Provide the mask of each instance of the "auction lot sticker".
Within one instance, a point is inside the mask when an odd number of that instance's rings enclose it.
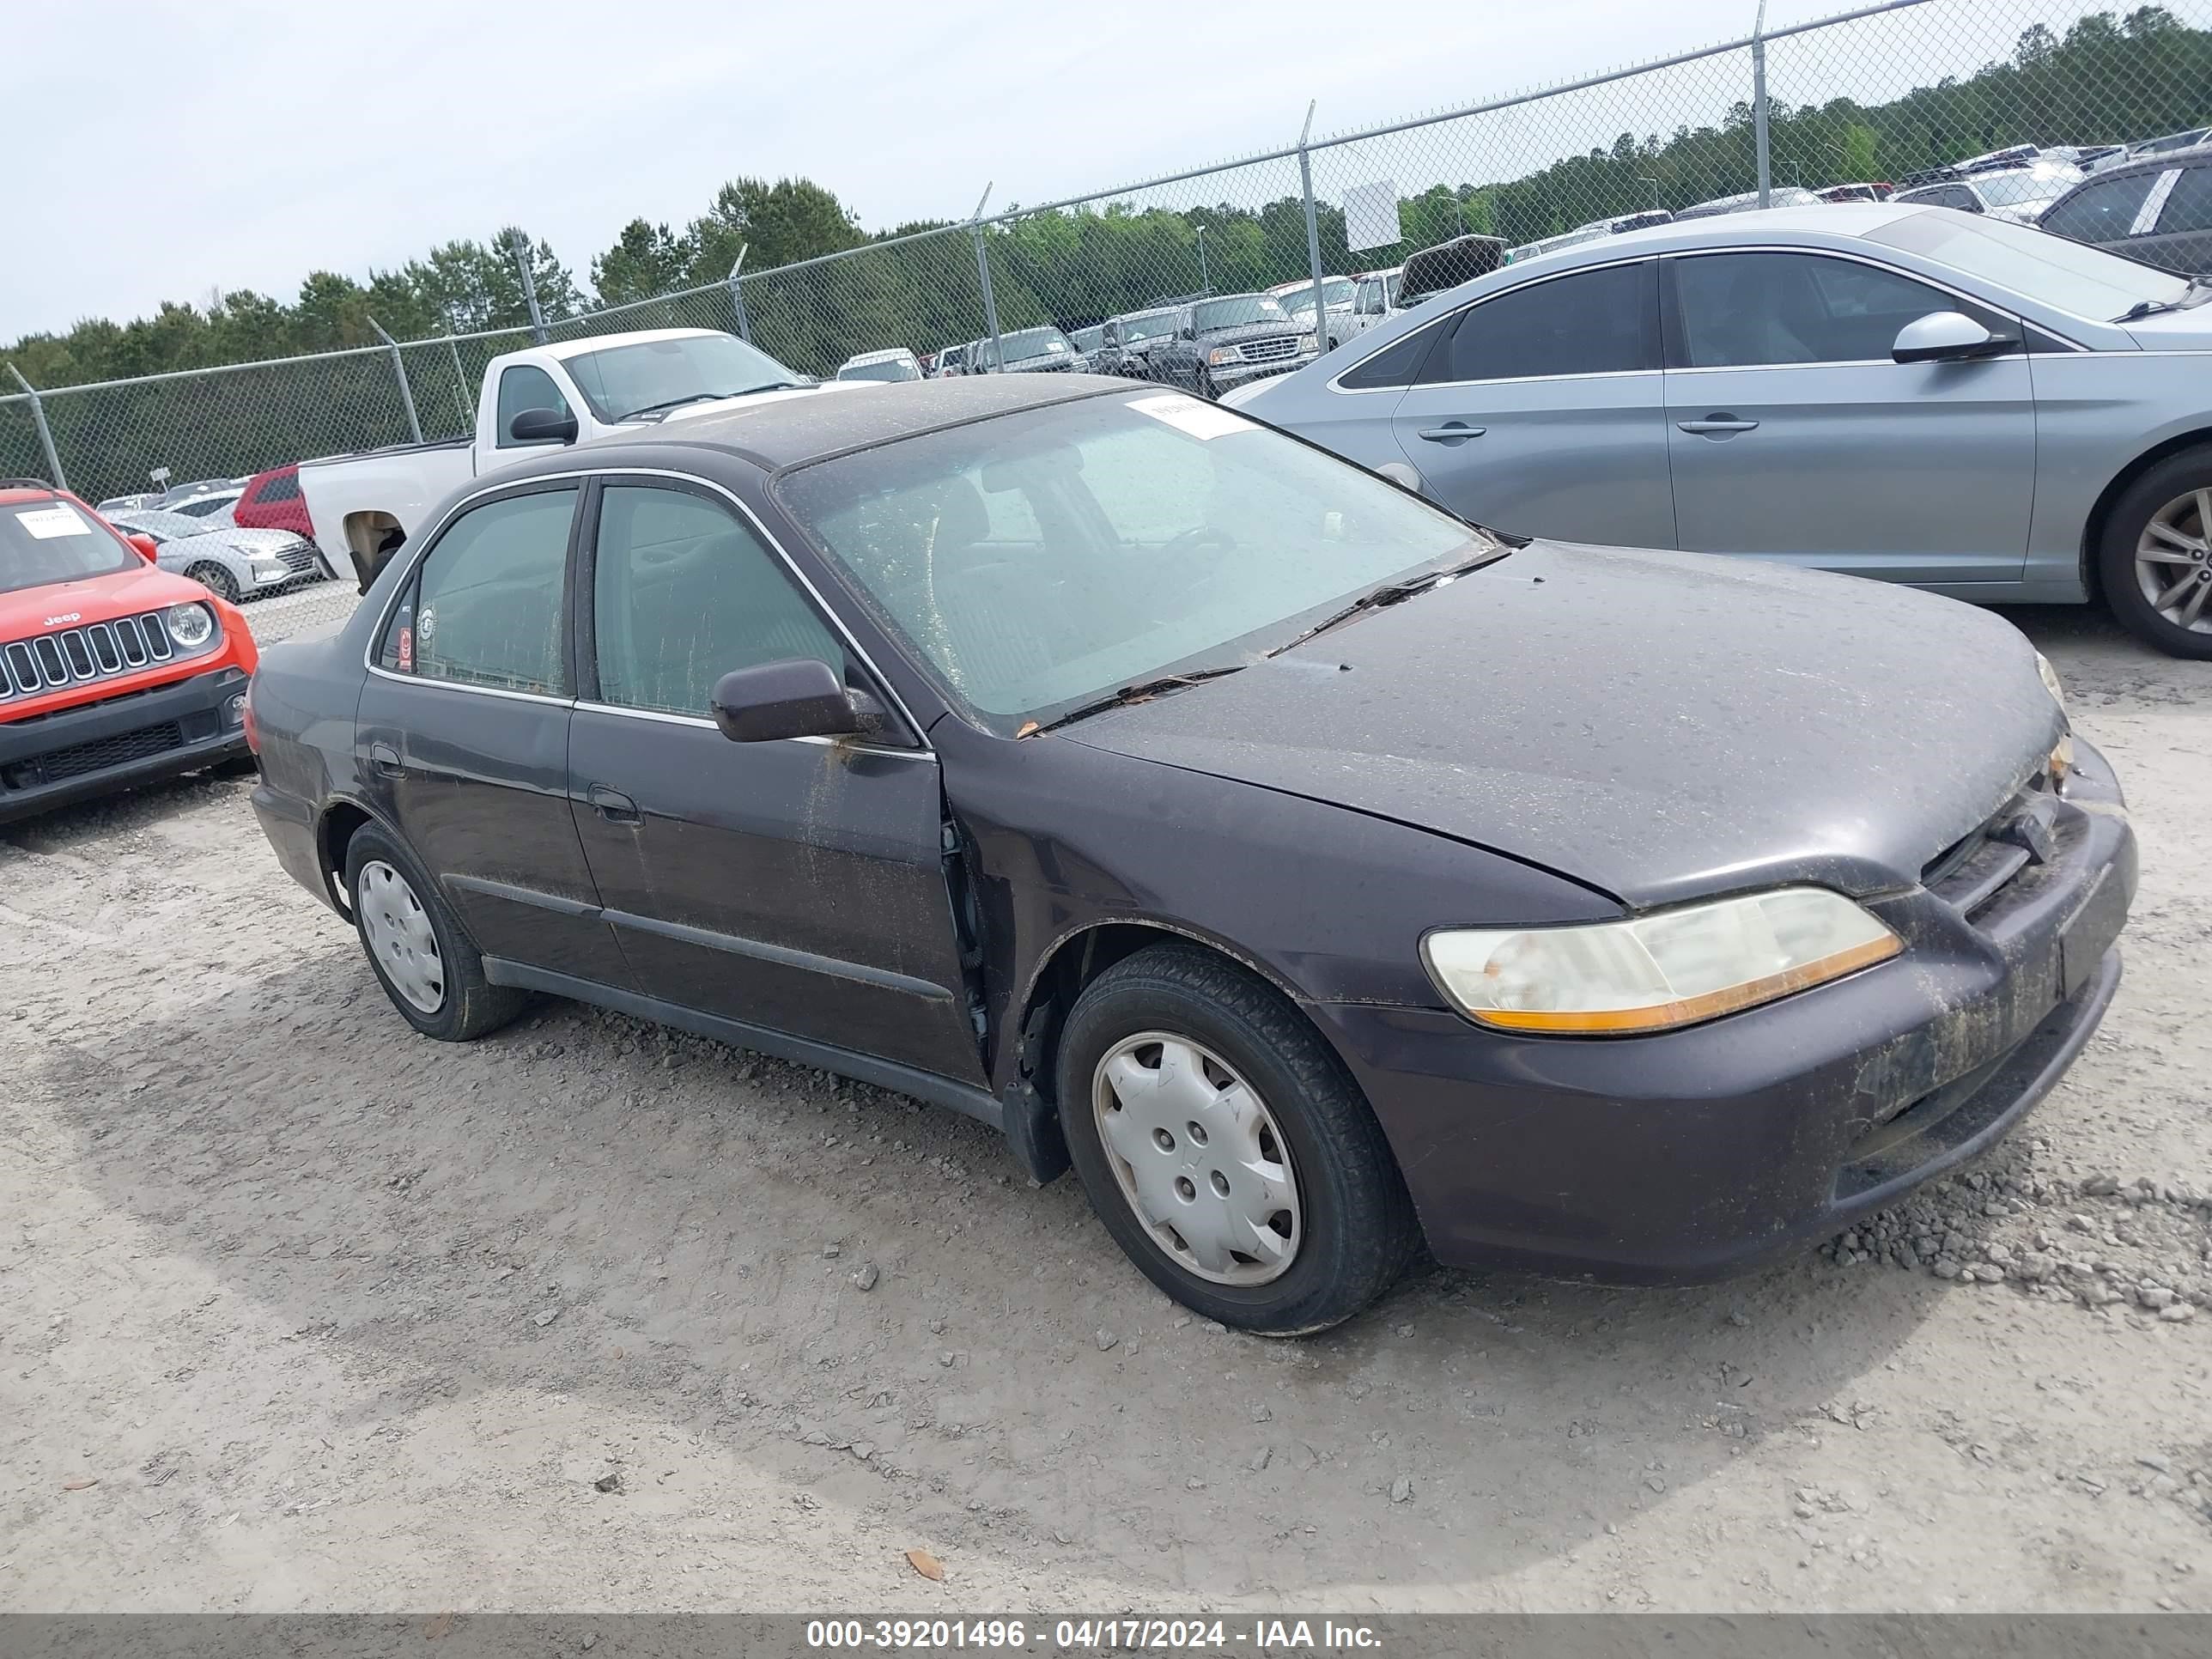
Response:
[[[1131,399],[1127,406],[1204,441],[1254,429],[1255,424],[1231,411],[1178,392],[1150,395]]]
[[[65,503],[46,507],[18,512],[15,515],[17,522],[36,540],[90,535],[91,527]]]

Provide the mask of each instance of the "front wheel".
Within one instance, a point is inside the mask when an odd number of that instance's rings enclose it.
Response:
[[[1108,970],[1085,989],[1071,1012],[1055,1068],[1059,1111],[1073,1164],[1103,1224],[1139,1268],[1170,1296],[1200,1314],[1255,1333],[1290,1335],[1324,1329],[1359,1312],[1394,1283],[1418,1244],[1412,1205],[1381,1127],[1339,1060],[1309,1023],[1271,987],[1208,952],[1171,943],[1141,951]]]
[[[2212,445],[2184,451],[2151,467],[2118,498],[2107,519],[2099,548],[2099,574],[2105,599],[2115,617],[2131,632],[2171,656],[2212,660]]]
[[[226,602],[235,604],[240,599],[240,589],[235,578],[223,567],[212,563],[201,563],[186,570],[186,575]]]

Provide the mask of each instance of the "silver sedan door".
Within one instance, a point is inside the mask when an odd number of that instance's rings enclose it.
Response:
[[[1679,545],[1695,551],[1749,554],[1852,574],[1961,590],[2019,580],[2024,567],[2034,483],[2036,412],[2021,323],[1881,264],[1823,252],[1764,251],[1699,253],[1673,258],[1662,285],[1668,346],[1667,409]],[[1890,352],[1899,331],[1923,315],[1960,310],[2014,343],[2003,352],[1968,361],[1896,363]]]
[[[1504,290],[1461,312],[1397,406],[1393,422],[1399,446],[1431,495],[1463,516],[1509,532],[1614,544],[1671,547],[1676,544],[1659,347],[1656,262],[1647,258],[1573,270]]]

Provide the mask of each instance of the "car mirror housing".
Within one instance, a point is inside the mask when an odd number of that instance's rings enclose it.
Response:
[[[2017,338],[1996,333],[1960,312],[1947,311],[1928,313],[1906,325],[1897,336],[1893,349],[1893,359],[1899,363],[1963,361],[2000,353],[2018,345]]]
[[[143,532],[130,532],[123,538],[149,564],[158,563],[158,545],[154,538]]]
[[[733,742],[763,742],[808,737],[851,735],[861,731],[860,719],[838,672],[827,663],[813,658],[779,660],[729,672],[716,682],[712,698],[712,716],[725,736]]]
[[[550,409],[532,409],[518,412],[509,422],[509,436],[517,442],[530,443],[557,441],[564,445],[575,442],[579,433],[579,424],[574,414]]]

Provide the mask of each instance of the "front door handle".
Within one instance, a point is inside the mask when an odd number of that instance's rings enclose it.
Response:
[[[369,759],[374,770],[385,776],[397,779],[404,775],[404,766],[398,752],[392,745],[380,742],[371,742],[368,750]]]
[[[641,815],[634,799],[625,794],[603,785],[593,784],[586,792],[586,799],[602,818],[611,823],[634,824],[641,823]]]
[[[1487,428],[1470,426],[1453,421],[1439,428],[1419,429],[1417,434],[1421,440],[1440,443],[1455,443],[1484,434]]]
[[[1759,424],[1758,421],[1737,419],[1729,415],[1717,413],[1702,419],[1678,422],[1679,429],[1687,434],[1704,435],[1725,435],[1755,429]]]

